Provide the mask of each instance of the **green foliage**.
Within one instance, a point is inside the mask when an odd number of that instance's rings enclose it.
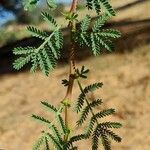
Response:
[[[32,150],[39,150],[42,145],[43,144],[45,139],[43,138],[46,138],[42,135],[36,142],[33,146]]]
[[[54,0],[46,0],[48,5],[50,9],[51,10],[52,10],[56,9],[57,5],[56,6],[56,1]]]
[[[77,14],[73,12],[74,13],[68,12],[70,13],[66,12],[68,13],[62,13],[65,17],[66,20],[72,21],[76,20],[77,21],[78,14]]]
[[[80,86],[81,92],[82,94],[79,95],[84,95],[84,96],[81,103],[81,100],[78,100],[78,103],[76,104],[77,112],[78,114],[80,112],[81,114],[78,121],[77,122],[77,126],[81,126],[84,123],[88,124],[87,125],[86,129],[84,133],[84,134],[86,138],[90,138],[92,135],[92,150],[98,150],[99,144],[99,138],[101,138],[102,143],[105,150],[111,150],[109,138],[117,142],[121,142],[121,138],[112,131],[108,129],[114,128],[117,129],[121,127],[122,126],[120,123],[116,122],[105,122],[99,123],[99,120],[102,118],[106,117],[115,113],[115,110],[113,109],[107,109],[94,113],[95,108],[100,105],[102,104],[102,100],[95,100],[90,103],[87,98],[86,95],[88,92],[91,92],[101,87],[99,83],[96,83],[92,85],[88,86],[83,90],[81,85],[78,81],[79,88]],[[87,118],[90,118],[88,123],[86,122]],[[85,100],[86,105],[83,109],[84,103]],[[88,117],[90,113],[92,117]]]
[[[79,69],[73,64],[74,73],[69,73],[69,80],[66,79],[62,80],[62,84],[67,87],[67,93],[64,99],[60,102],[60,106],[58,108],[50,104],[46,101],[41,101],[42,107],[48,112],[53,114],[54,119],[50,121],[44,117],[37,115],[32,115],[32,118],[41,124],[45,126],[45,130],[41,132],[41,135],[33,147],[33,150],[39,150],[43,148],[46,150],[54,149],[61,150],[77,150],[76,142],[79,142],[83,140],[91,139],[91,150],[98,150],[100,146],[98,145],[100,140],[105,150],[111,150],[110,140],[121,142],[121,137],[116,134],[113,130],[121,127],[122,126],[119,122],[104,121],[103,123],[102,118],[115,114],[115,109],[111,108],[105,109],[101,109],[102,99],[93,99],[89,101],[88,97],[90,93],[103,87],[103,83],[101,82],[91,84],[83,88],[81,84],[80,79],[86,79],[89,69],[86,69],[84,65]],[[121,35],[119,31],[112,29],[105,29],[104,26],[110,17],[116,15],[113,9],[107,0],[86,0],[86,8],[94,10],[97,14],[97,18],[93,23],[90,15],[86,15],[81,22],[78,29],[76,27],[76,23],[78,20],[78,14],[73,11],[66,13],[61,13],[64,17],[65,21],[68,20],[71,34],[71,46],[72,44],[70,55],[71,55],[75,52],[72,52],[75,47],[75,43],[84,46],[88,46],[91,50],[94,55],[100,54],[103,48],[109,51],[114,51],[113,42],[112,44],[113,39],[119,38]],[[15,48],[13,51],[14,54],[19,56],[13,64],[14,68],[18,70],[25,66],[26,64],[30,63],[31,67],[30,68],[31,72],[35,72],[39,68],[47,77],[50,71],[56,67],[57,60],[61,58],[61,54],[60,50],[63,46],[63,36],[59,26],[53,16],[46,12],[42,12],[41,14],[43,18],[48,24],[52,31],[50,34],[35,27],[31,26],[27,27],[27,30],[35,37],[41,39],[42,43],[37,47],[32,46],[20,47]],[[68,93],[72,90],[72,84],[76,81],[81,92],[75,104],[74,109],[79,116],[76,122],[76,127],[81,127],[85,125],[85,131],[76,135],[73,134],[76,128],[72,129],[68,123],[67,116],[68,110],[71,106],[70,99],[72,93]],[[37,4],[38,0],[28,0],[24,1],[25,9],[29,9],[33,8]],[[47,4],[50,11],[56,9],[57,5],[55,0],[47,0]],[[65,111],[65,119],[63,119],[64,113]],[[70,64],[74,61],[70,58],[71,61]]]
[[[57,142],[57,139],[51,134],[47,132],[46,134],[45,132],[45,135],[48,141],[50,141],[56,149],[61,150],[63,150],[61,144],[61,142],[60,144],[58,140]]]
[[[31,10],[36,7],[36,3],[37,4],[39,0],[23,0],[24,9],[27,10]]]
[[[109,3],[108,0],[86,0],[86,6],[88,9],[92,9],[96,11],[97,15],[98,14],[101,12],[101,8],[102,6],[105,10],[103,11],[110,16],[115,16],[115,12],[112,7]]]
[[[97,120],[104,117],[111,115],[114,113],[114,109],[106,109],[108,110],[104,110],[95,114],[91,117],[86,129],[85,132],[87,136],[90,136],[92,133],[93,132],[95,123],[97,123]]]
[[[86,140],[87,138],[88,137],[84,134],[78,134],[80,135],[76,135],[70,138],[70,139],[67,143],[67,148],[68,148],[72,146],[74,142],[77,142],[82,140]],[[76,146],[76,148],[77,148],[77,147]]]
[[[86,0],[86,6],[88,9],[92,9],[96,10],[97,14],[101,13],[100,12],[101,7],[98,0]]]
[[[50,26],[57,27],[58,26],[54,18],[46,12],[42,12],[42,15],[45,21],[47,21],[47,22]]]
[[[63,78],[62,83],[64,86],[68,86],[69,85],[69,81],[65,79],[64,80]]]
[[[100,32],[98,31],[102,28],[100,27],[103,27],[106,22],[109,18],[108,15],[104,15],[106,14],[99,16],[97,20],[96,20],[92,29],[94,33],[95,32],[96,34],[96,32]]]
[[[85,15],[87,16],[81,21],[80,29],[82,32],[83,33],[87,31],[89,27],[91,19],[89,15]]]
[[[50,149],[47,137],[45,137],[45,150],[50,150]]]
[[[51,141],[54,146],[55,146],[57,150],[58,149],[62,150],[63,139],[62,138],[62,133],[63,135],[65,131],[66,133],[66,128],[62,118],[61,115],[61,113],[63,109],[62,105],[58,110],[55,106],[54,106],[48,103],[49,102],[42,101],[41,103],[47,111],[53,112],[55,115],[55,120],[54,120],[51,122],[43,117],[38,116],[36,115],[32,115],[32,118],[39,122],[40,123],[44,125],[50,129],[50,132],[46,132],[44,131],[43,130],[42,135],[37,141],[33,147],[33,150],[38,150],[41,146],[41,145],[45,144],[45,148],[46,150],[50,149],[48,142]],[[56,123],[61,127],[59,128],[55,126]],[[61,132],[60,128],[63,129]]]
[[[59,132],[56,126],[54,125],[53,124],[51,128],[53,132],[53,133],[57,140],[58,141],[60,141],[58,142],[62,144],[63,141]]]
[[[51,123],[48,119],[47,121],[44,117],[42,117],[36,115],[32,115],[32,118],[39,122],[40,123],[41,123],[49,127],[50,125],[51,127]]]
[[[49,36],[48,33],[47,33],[36,28],[31,26],[27,27],[28,31],[30,31],[32,35],[43,40],[44,42],[38,47],[19,47],[14,49],[13,53],[16,55],[21,55],[14,63],[14,68],[18,70],[22,68],[22,67],[30,62],[31,66],[31,72],[35,72],[37,70],[38,66],[44,74],[48,76],[50,70],[53,70],[56,66],[56,60],[60,58],[60,49],[62,48],[63,42],[63,37],[61,32],[56,22],[53,17],[51,17],[48,13],[44,12],[46,13],[42,13],[43,18],[51,25],[56,28],[55,29]]]
[[[92,92],[102,87],[103,85],[103,83],[101,82],[97,82],[99,83],[96,83],[89,85],[84,88],[84,92],[85,94],[89,92]]]
[[[94,91],[102,86],[102,83],[95,83],[85,87],[83,91],[80,91],[85,95],[84,99],[86,103],[85,107],[80,109],[79,109],[78,113],[80,112],[81,114],[78,121],[77,122],[77,126],[82,126],[84,122],[85,123],[87,124],[86,130],[83,134],[75,135],[69,137],[70,132],[65,125],[61,116],[61,114],[63,111],[63,106],[62,106],[58,109],[54,106],[44,101],[41,102],[42,106],[44,106],[48,112],[53,112],[55,115],[55,119],[51,122],[43,117],[38,116],[36,115],[32,115],[33,118],[40,123],[44,125],[50,129],[50,132],[47,132],[43,131],[41,136],[33,146],[33,150],[39,150],[42,145],[44,145],[46,150],[50,149],[50,146],[48,142],[51,142],[56,149],[58,150],[62,150],[67,149],[65,150],[77,149],[77,147],[72,145],[79,141],[88,139],[92,137],[92,150],[97,150],[99,146],[99,139],[101,139],[103,145],[106,150],[110,150],[110,143],[109,139],[111,139],[117,142],[121,142],[121,138],[111,130],[109,130],[113,128],[117,129],[121,127],[122,126],[120,123],[116,122],[100,122],[99,124],[99,119],[111,115],[115,113],[115,109],[106,109],[101,111],[94,114],[94,109],[102,104],[102,100],[101,99],[93,100],[92,102],[88,102],[86,95],[89,92]],[[63,141],[63,137],[67,132],[69,135],[68,134],[69,139],[65,142]],[[56,127],[55,123],[57,123],[57,126],[60,126],[60,128]],[[89,118],[89,120],[87,123],[87,118]],[[77,103],[78,106],[81,103]],[[62,130],[59,129],[61,128]]]
[[[42,106],[43,106],[47,111],[56,113],[58,111],[57,108],[56,108],[52,105],[45,101],[41,101]]]
[[[92,84],[84,88],[83,92],[79,95],[77,102],[75,106],[75,111],[78,113],[83,106],[84,104],[84,100],[86,97],[86,95],[87,93],[95,91],[97,89],[101,88],[103,84],[101,83],[96,83]]]
[[[89,71],[89,69],[86,69],[85,66],[82,66],[81,69],[82,70],[76,69],[76,75],[77,73],[76,77],[78,78],[79,77],[86,79],[84,78],[87,78],[87,75],[86,75]]]
[[[61,56],[60,49],[62,48],[63,44],[63,37],[58,25],[56,21],[50,14],[46,12],[42,12],[42,16],[45,21],[50,25],[51,29],[55,29],[54,30],[50,35],[44,31],[42,31],[36,28],[31,26],[27,27],[28,31],[31,32],[32,36],[34,36],[43,40],[43,43],[38,47],[23,47],[15,48],[14,50],[14,54],[17,55],[21,55],[14,63],[14,68],[18,70],[19,70],[23,67],[28,63],[32,64],[31,65],[31,72],[35,72],[39,67],[43,73],[48,76],[49,72],[55,68],[57,63],[57,61]],[[81,46],[85,45],[89,47],[95,56],[100,54],[103,48],[111,52],[114,50],[114,45],[113,47],[112,39],[119,38],[121,34],[120,33],[119,31],[112,29],[102,29],[102,28],[107,21],[114,12],[107,0],[87,0],[87,7],[90,9],[95,9],[98,13],[98,18],[94,23],[91,34],[88,30],[90,26],[91,19],[89,15],[86,15],[86,16],[81,22],[79,31],[75,31],[75,41],[81,45]],[[70,21],[77,20],[78,15],[75,13],[69,13],[71,12],[64,14],[65,18],[69,20]],[[54,0],[47,0],[48,7],[53,10],[56,6],[56,4]],[[31,5],[36,5],[38,1],[39,0],[29,0],[26,2],[24,2],[27,7]],[[105,13],[101,14],[99,14],[102,8],[101,7],[105,8]],[[81,77],[86,78],[85,74]]]
[[[77,126],[81,126],[86,120],[89,114],[91,108],[93,108],[102,104],[102,100],[98,100],[100,99],[96,100],[95,100],[90,103],[88,104],[90,105],[88,105],[84,108],[78,121],[77,122]]]
[[[40,0],[23,0],[24,9],[26,10],[30,10],[29,11],[34,9],[39,1]],[[52,10],[56,9],[57,5],[56,6],[56,1],[54,0],[46,0],[48,6],[50,10]]]
[[[99,0],[100,4],[101,5],[105,8],[104,12],[110,16],[115,16],[115,12],[112,7],[109,3],[108,0]]]
[[[102,133],[102,131],[98,128],[98,125],[94,132],[94,135],[92,139],[93,140],[92,143],[92,150],[97,150],[98,149],[99,137],[101,138],[102,142],[103,145],[105,150],[110,150],[111,149],[110,145],[110,141],[109,143],[108,139],[106,135]],[[98,131],[100,130],[100,132]]]
[[[121,142],[121,138],[112,131],[105,129],[102,128],[104,127],[101,127],[100,123],[96,128],[93,135],[92,140],[93,138],[92,144],[92,148],[93,150],[97,150],[98,148],[98,144],[99,144],[98,140],[100,136],[101,137],[102,143],[105,149],[106,150],[111,150],[110,143],[108,137],[117,142]]]
[[[102,29],[102,28],[106,22],[110,17],[108,15],[104,14],[102,16],[101,14],[95,22],[92,28],[92,32],[90,33],[86,30],[88,29],[90,24],[90,20],[89,16],[86,16],[81,23],[80,27],[80,31],[77,33],[76,34],[76,42],[79,42],[81,46],[85,45],[89,47],[95,56],[98,55],[99,55],[103,48],[111,52],[114,50],[114,47],[112,43],[112,39],[118,38],[122,35],[121,34],[119,31],[112,29]]]
[[[31,32],[32,36],[34,36],[38,38],[42,38],[40,39],[44,40],[47,38],[48,38],[49,35],[45,32],[38,29],[32,26],[28,26],[27,29],[27,30]]]

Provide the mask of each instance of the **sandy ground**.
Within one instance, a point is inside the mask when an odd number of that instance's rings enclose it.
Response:
[[[89,84],[93,82],[100,81],[104,83],[104,88],[94,95],[104,99],[103,107],[107,108],[114,107],[117,112],[111,119],[114,120],[119,120],[123,123],[123,128],[117,132],[124,138],[121,144],[116,144],[112,143],[112,150],[150,150],[150,103],[149,99],[150,95],[150,50],[150,45],[136,49],[133,53],[128,54],[114,55],[107,55],[86,60],[77,64],[80,65],[86,64],[90,68],[92,73],[89,74],[89,81],[83,81],[84,84]],[[50,102],[57,105],[61,101],[65,94],[65,90],[63,86],[60,87],[61,79],[66,77],[67,75],[68,66],[64,65],[60,66],[51,74],[49,78],[45,77],[40,73],[32,74],[26,72],[18,74],[6,75],[0,77],[0,148],[7,150],[30,150],[41,130],[41,126],[32,120],[29,116],[33,113],[41,115],[45,113],[40,106],[40,101],[46,99]],[[80,148],[90,150],[89,141],[85,147],[86,143],[81,143]],[[75,86],[73,98],[76,99],[78,94],[77,86]]]

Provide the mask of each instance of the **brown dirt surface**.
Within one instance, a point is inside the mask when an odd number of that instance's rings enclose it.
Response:
[[[89,80],[83,81],[84,85],[99,81],[104,83],[103,88],[93,96],[103,98],[104,103],[103,106],[99,109],[112,107],[116,109],[116,114],[110,120],[121,121],[123,125],[123,128],[117,131],[123,138],[122,144],[116,144],[112,143],[112,149],[117,150],[149,150],[150,148],[150,103],[149,99],[150,95],[150,50],[150,45],[146,46],[140,47],[131,53],[106,55],[94,58],[89,58],[89,59],[78,63],[79,66],[84,65],[91,69],[89,76]],[[34,142],[37,138],[41,130],[41,125],[33,121],[30,117],[32,113],[40,115],[44,115],[46,113],[40,106],[40,101],[46,99],[53,104],[56,105],[61,101],[65,94],[65,90],[63,86],[60,87],[61,79],[66,78],[68,69],[68,65],[59,65],[57,69],[53,72],[51,74],[49,78],[45,77],[40,73],[32,74],[25,72],[17,74],[6,75],[0,76],[0,148],[6,150],[31,150]],[[80,148],[90,150],[89,143],[89,142],[80,144]],[[73,99],[77,99],[78,92],[77,85],[75,85]],[[51,115],[48,117],[52,119]]]

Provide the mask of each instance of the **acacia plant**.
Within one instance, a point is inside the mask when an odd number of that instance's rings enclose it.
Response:
[[[49,112],[53,113],[55,117],[50,122],[49,120],[37,115],[32,115],[32,117],[40,123],[46,126],[45,131],[42,131],[40,136],[33,146],[33,150],[38,150],[43,148],[46,150],[54,149],[61,150],[74,150],[78,149],[77,142],[84,140],[91,140],[91,150],[98,150],[100,146],[100,142],[105,150],[111,150],[110,140],[113,140],[117,142],[121,142],[121,137],[114,133],[113,129],[117,129],[121,127],[121,124],[118,122],[110,122],[112,121],[103,122],[101,118],[114,114],[115,110],[111,108],[109,109],[100,110],[99,106],[103,103],[101,99],[95,99],[89,100],[88,94],[102,87],[103,83],[100,82],[91,84],[85,87],[81,84],[81,79],[87,79],[87,75],[90,69],[87,69],[83,66],[80,68],[77,67],[75,61],[75,54],[77,50],[76,45],[89,47],[89,48],[95,56],[99,55],[104,48],[110,52],[114,50],[112,40],[121,36],[120,32],[114,29],[104,29],[103,27],[108,20],[113,16],[115,16],[115,12],[110,4],[107,0],[85,0],[85,7],[96,12],[97,16],[95,21],[91,20],[90,14],[83,16],[83,20],[79,24],[77,28],[78,18],[78,0],[72,0],[70,11],[66,13],[60,12],[63,18],[68,21],[68,26],[70,34],[70,47],[65,51],[69,51],[69,78],[62,80],[62,84],[67,88],[66,94],[58,107],[54,106],[47,101],[41,101],[42,106]],[[18,47],[14,49],[13,53],[20,56],[18,57],[13,64],[14,68],[18,70],[28,63],[31,65],[31,72],[34,72],[38,69],[40,69],[44,75],[48,76],[50,71],[56,67],[57,60],[61,57],[61,50],[63,46],[64,41],[62,32],[61,27],[49,12],[42,12],[41,14],[43,18],[49,25],[52,32],[48,33],[40,30],[32,26],[27,27],[28,31],[30,31],[33,36],[39,38],[44,42],[38,47],[32,46],[22,47]],[[70,111],[75,111],[78,116],[76,123],[75,128],[71,127],[70,122],[68,118]],[[24,0],[24,5],[26,10],[30,9],[36,6],[38,0]],[[81,93],[80,92],[79,96],[76,102],[72,100],[72,96],[73,88],[74,84],[77,84]],[[57,8],[57,4],[55,0],[47,0],[47,5],[51,12]],[[74,131],[79,127],[85,127],[85,131],[83,131],[80,134],[74,135]]]

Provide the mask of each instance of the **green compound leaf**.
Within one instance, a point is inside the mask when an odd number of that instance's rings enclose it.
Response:
[[[45,137],[45,149],[43,150],[50,150],[50,149],[47,137]]]
[[[110,130],[105,129],[103,130],[104,134],[106,134],[108,137],[117,142],[121,142],[122,138],[116,134],[112,131]]]
[[[13,64],[14,68],[14,69],[19,70],[26,64],[30,62],[32,58],[32,54],[30,54],[24,57],[19,57],[18,60],[17,58]]]
[[[89,47],[94,55],[96,56],[100,54],[104,48],[110,52],[114,51],[113,40],[114,39],[119,38],[121,35],[122,34],[118,31],[114,29],[103,29],[103,27],[110,17],[108,14],[102,14],[101,16],[100,14],[96,20],[97,21],[94,21],[91,33],[88,30],[89,25],[90,21],[90,17],[88,16],[85,17],[81,22],[80,27],[80,31],[76,33],[75,38],[76,43],[78,43],[82,46],[86,46],[85,45]]]
[[[41,146],[44,144],[45,136],[42,135],[36,142],[33,146],[32,149],[33,150],[40,150]]]
[[[115,16],[115,11],[114,10],[108,1],[109,0],[86,0],[86,6],[88,9],[92,9],[95,10],[98,15],[101,13],[99,12],[105,11],[103,12],[110,16]]]
[[[111,5],[110,4],[108,0],[86,0],[86,7],[89,9],[95,10],[98,15],[101,13],[99,12],[102,12],[103,9],[105,11],[103,12],[110,16],[115,16],[115,12]]]
[[[85,131],[86,135],[89,136],[90,136],[94,129],[94,126],[98,119],[111,115],[116,112],[115,111],[114,109],[107,109],[105,110],[104,110],[95,114],[91,117],[90,122],[89,122]]]
[[[115,11],[114,10],[108,1],[109,0],[97,0],[101,3],[99,4],[102,5],[105,10],[103,11],[110,16],[115,16]]]
[[[82,65],[81,70],[80,69],[76,69],[75,71],[78,77],[83,78],[87,78],[87,74],[89,71],[89,69],[86,69],[84,65],[83,67]]]
[[[41,101],[42,106],[48,111],[50,112],[57,113],[57,111],[58,111],[56,107],[52,105],[45,101]]]
[[[102,87],[103,85],[103,83],[101,82],[97,82],[99,83],[95,83],[85,87],[83,91],[85,92],[83,94],[82,92],[79,96],[77,101],[75,105],[75,110],[78,114],[79,113],[83,106],[85,101],[84,102],[87,93],[92,92]]]
[[[87,138],[88,137],[84,134],[80,134],[78,135],[72,136],[68,142],[67,141],[66,148],[69,150],[70,150],[74,149],[72,150],[76,149],[75,150],[79,148],[76,147],[72,148],[74,142],[77,142],[82,140],[86,140]],[[71,146],[71,149],[70,148]]]
[[[26,11],[30,11],[34,9],[36,6],[39,0],[23,0],[23,4],[24,8]]]
[[[57,140],[58,141],[60,141],[58,142],[62,144],[63,140],[62,141],[61,135],[59,131],[55,125],[52,125],[50,129],[52,130],[53,134]]]
[[[59,143],[59,142],[53,135],[49,133],[45,133],[45,135],[48,141],[49,141],[54,145],[57,150],[63,150],[62,147],[61,143]]]
[[[80,25],[80,29],[82,33],[88,30],[91,19],[89,15],[85,15],[87,16],[82,20]]]
[[[68,86],[69,85],[69,81],[67,79],[63,79],[62,82],[62,83],[64,86]]]
[[[51,127],[51,122],[43,117],[39,116],[33,114],[32,117],[32,118],[40,123],[49,127],[50,125]]]
[[[122,127],[122,124],[117,122],[106,122],[98,124],[103,128],[116,128],[117,129]]]
[[[119,30],[111,29],[104,29],[106,30],[101,30],[98,34],[99,36],[107,38],[117,38],[121,37],[121,32],[117,31]]]
[[[101,123],[97,125],[93,133],[92,138],[92,150],[98,150],[99,142],[99,137],[100,137],[105,150],[111,150],[109,138],[117,142],[121,142],[121,138],[116,134],[112,131],[107,129],[108,128],[120,128],[121,126],[121,124],[120,123],[112,122],[103,122],[105,123]]]
[[[99,100],[95,100],[90,103],[89,102],[89,106],[88,104],[82,111],[79,119],[77,122],[77,126],[81,126],[86,120],[88,116],[91,109],[92,108],[94,108],[102,104],[102,100],[98,99]]]
[[[28,26],[27,29],[32,35],[33,36],[41,39],[44,40],[47,38],[48,38],[49,35],[44,31],[42,31],[38,29],[37,28],[32,26]]]
[[[101,27],[103,27],[106,22],[110,17],[108,15],[102,14],[104,15],[100,15],[96,21],[95,20],[94,24],[92,28],[92,31],[96,33],[100,31]]]
[[[63,39],[62,34],[58,27],[49,35],[43,31],[40,31],[40,30],[33,27],[28,27],[28,29],[32,34],[32,35],[42,39],[43,41],[43,42],[38,48],[32,47],[26,46],[28,47],[19,47],[14,49],[13,52],[15,55],[19,55],[21,56],[17,59],[15,61],[13,64],[14,68],[18,70],[20,69],[30,62],[31,62],[31,67],[30,71],[34,73],[37,69],[39,67],[43,73],[47,76],[48,76],[50,71],[54,69],[56,66],[56,61],[59,57],[60,59],[60,48],[61,48],[63,43]],[[56,24],[55,19],[54,21],[52,18],[51,23],[53,23],[55,26]],[[54,41],[57,40],[57,42]]]
[[[96,11],[97,15],[98,13],[99,15],[101,8],[99,0],[86,0],[86,6],[88,9],[92,9]]]
[[[57,5],[56,4],[56,0],[46,0],[47,2],[47,4],[50,9],[51,10],[52,10],[56,9]]]
[[[58,26],[55,19],[48,13],[46,12],[42,12],[42,15],[45,21],[46,21],[51,25],[54,27],[57,27]]]

